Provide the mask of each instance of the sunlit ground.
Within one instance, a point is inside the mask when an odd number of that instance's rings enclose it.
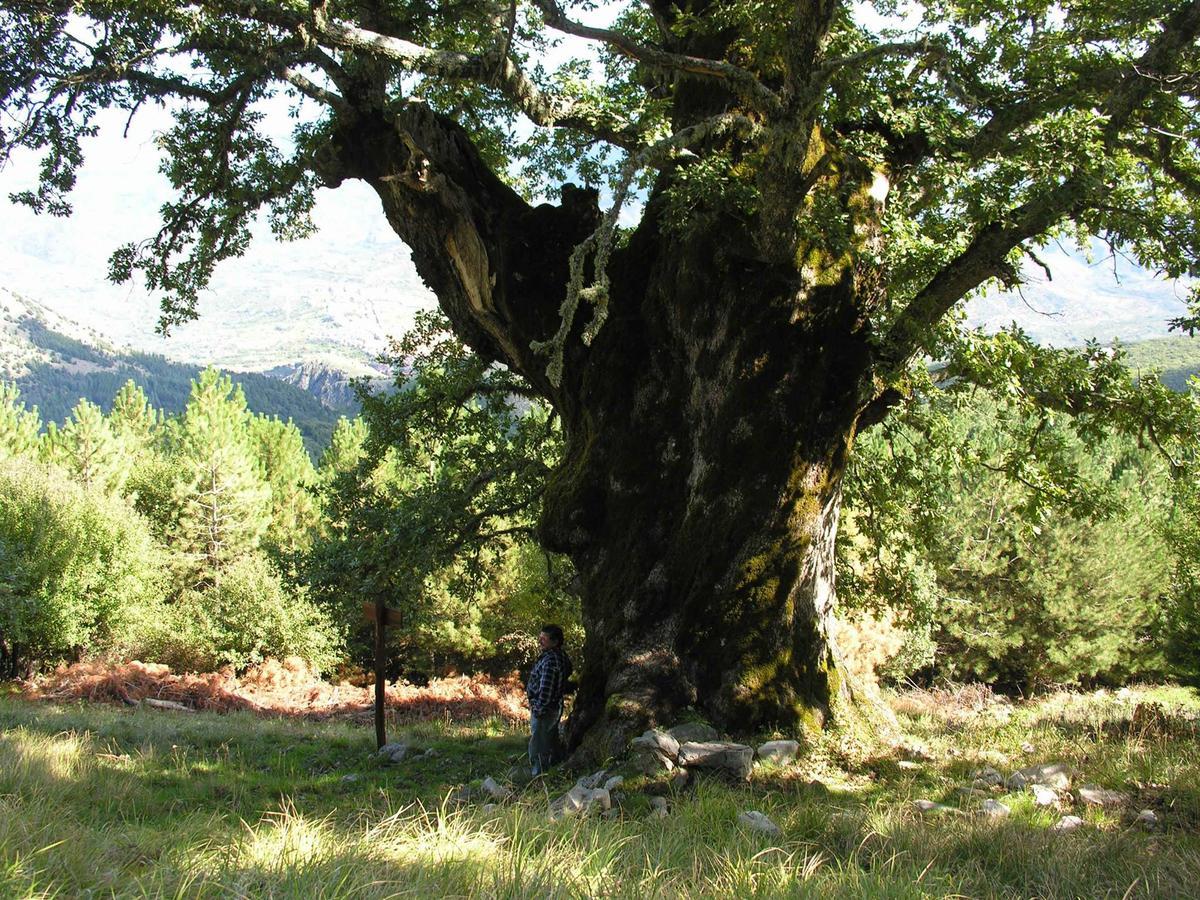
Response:
[[[795,766],[757,770],[751,785],[736,788],[708,780],[680,793],[630,778],[619,819],[549,822],[546,802],[573,780],[567,773],[528,788],[516,803],[496,809],[456,808],[445,800],[454,787],[490,775],[502,778],[522,751],[525,736],[499,720],[424,725],[406,732],[410,742],[435,752],[390,768],[375,762],[371,729],[229,715],[37,704],[13,698],[0,699],[0,896],[108,896],[387,897],[410,896],[971,896],[1054,897],[1195,896],[1200,884],[1200,748],[1195,717],[1200,699],[1183,689],[1147,689],[1119,694],[1057,695],[1015,708],[978,693],[902,696],[895,701],[907,738],[897,748],[826,739]],[[1094,783],[1126,792],[1130,801],[1121,808],[1038,809],[1029,795],[996,793],[1013,814],[995,822],[974,813],[979,801],[957,793],[981,764],[1007,771],[1035,762],[1066,761],[1079,769],[1075,784]],[[763,811],[783,828],[781,840],[748,831],[735,820],[747,808]],[[647,789],[668,791],[672,812],[664,819],[650,819]],[[911,804],[927,798],[956,808],[953,812],[925,818]],[[1086,825],[1068,834],[1051,829],[1064,813],[1079,813]],[[1154,809],[1161,825],[1149,833],[1134,822],[1141,807]]]

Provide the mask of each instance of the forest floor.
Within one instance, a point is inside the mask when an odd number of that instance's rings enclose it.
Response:
[[[745,786],[699,778],[681,791],[645,778],[627,778],[618,815],[550,822],[547,803],[571,786],[579,773],[556,772],[527,786],[507,804],[456,806],[449,798],[458,787],[491,776],[501,781],[524,752],[524,728],[503,713],[455,718],[455,714],[392,721],[392,733],[410,743],[409,757],[394,766],[379,762],[370,725],[348,718],[269,717],[249,711],[186,712],[11,693],[0,698],[0,896],[467,897],[778,897],[1195,897],[1200,889],[1200,696],[1187,689],[1146,687],[1086,694],[1061,692],[1014,704],[979,689],[903,693],[890,698],[905,737],[887,743],[829,737],[809,743],[793,765],[759,767]],[[960,793],[987,766],[1005,775],[1030,764],[1063,762],[1073,769],[1073,789],[1089,783],[1118,792],[1113,806],[1092,806],[1063,791],[1058,807],[1038,807],[1032,794],[995,787],[984,796]],[[783,830],[777,838],[749,830],[737,821],[746,809],[764,812]],[[1002,802],[1012,814],[992,818],[978,812],[984,799]],[[650,816],[652,795],[667,797],[669,811],[662,819]],[[1067,832],[1053,826],[1073,814],[1083,823]],[[920,812],[919,799],[943,804],[941,811]],[[1145,809],[1155,813],[1150,826],[1137,818]]]

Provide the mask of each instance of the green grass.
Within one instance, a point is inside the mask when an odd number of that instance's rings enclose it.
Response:
[[[799,765],[757,770],[750,786],[734,787],[709,780],[673,797],[669,817],[651,821],[645,782],[630,778],[620,819],[548,822],[547,801],[572,781],[564,772],[527,788],[517,803],[490,811],[454,808],[444,799],[457,784],[505,773],[524,747],[524,735],[494,720],[408,728],[406,737],[436,753],[389,768],[375,762],[369,727],[78,705],[32,704],[12,697],[0,698],[0,897],[164,896],[395,897],[409,896],[852,897],[998,896],[1009,897],[1194,896],[1200,881],[1200,755],[1194,718],[1198,696],[1182,689],[1155,689],[1124,695],[1059,695],[1011,709],[995,702],[969,703],[955,696],[902,698],[898,706],[908,748],[868,750],[831,740],[811,748]],[[1036,809],[1025,795],[998,795],[1014,812],[1000,823],[983,820],[955,792],[974,768],[990,763],[1006,771],[1032,763],[1063,760],[1078,768],[1077,783],[1093,782],[1127,791],[1135,798],[1127,811],[1085,811],[1086,828],[1065,835],[1049,830],[1060,814]],[[763,810],[784,829],[776,841],[742,829],[735,819],[743,809]],[[910,803],[924,797],[962,807],[962,814],[923,819]],[[1184,713],[1130,721],[1135,704],[1150,700]],[[1159,812],[1163,828],[1148,834],[1130,824],[1142,804]]]

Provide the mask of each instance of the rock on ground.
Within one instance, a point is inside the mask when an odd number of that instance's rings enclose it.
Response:
[[[650,749],[661,753],[673,760],[678,756],[681,742],[671,734],[657,729],[650,729],[631,741],[631,746],[635,749]]]
[[[781,765],[791,762],[797,757],[800,747],[799,741],[791,740],[776,740],[762,743],[757,749],[757,756],[761,759]]]
[[[1059,822],[1052,826],[1052,830],[1062,832],[1075,830],[1083,825],[1083,821],[1080,817],[1073,815],[1062,816]]]
[[[950,806],[925,799],[912,800],[913,807],[923,814],[946,813],[957,813],[958,810]]]
[[[739,814],[738,822],[752,830],[757,831],[775,837],[782,837],[782,831],[779,826],[764,814],[758,811],[751,810]]]
[[[688,742],[681,745],[677,761],[685,767],[713,769],[741,780],[747,780],[751,773],[754,749],[746,745],[729,742],[709,741],[711,742]]]
[[[141,701],[143,705],[158,709],[192,713],[196,711],[195,709],[178,702],[146,697]]]
[[[637,771],[648,776],[654,776],[673,770],[680,749],[678,741],[668,733],[656,729],[647,731],[631,741],[631,763]]]
[[[1059,762],[1036,765],[1018,770],[1011,775],[1007,781],[1007,787],[1011,790],[1023,790],[1033,784],[1041,784],[1054,789],[1068,789],[1071,784],[1072,769],[1067,764]]]
[[[1097,806],[1107,808],[1123,806],[1128,802],[1128,796],[1122,792],[1104,788],[1096,785],[1085,785],[1080,787],[1078,792],[1080,800],[1087,805]]]
[[[1051,807],[1057,805],[1059,801],[1059,795],[1054,789],[1041,784],[1035,784],[1030,787],[1034,797],[1035,806],[1044,807]]]
[[[577,785],[550,804],[550,819],[555,822],[559,819],[582,815],[587,815],[594,812],[604,812],[611,808],[611,798],[608,792],[602,788],[592,789],[583,788]]]
[[[1011,815],[1011,809],[1004,804],[994,799],[989,798],[983,801],[980,808],[981,813],[985,816],[993,818],[1002,818]]]
[[[481,790],[494,800],[498,802],[506,802],[514,796],[513,791],[509,788],[496,782],[490,775],[481,784]]]
[[[672,727],[669,731],[669,735],[680,744],[691,742],[711,742],[719,739],[719,734],[712,726],[702,722],[689,722]]]
[[[409,752],[409,748],[407,744],[402,742],[392,742],[386,744],[377,751],[377,756],[386,762],[394,763],[398,763],[402,762]]]
[[[993,767],[986,767],[973,771],[971,775],[973,787],[984,789],[996,786],[1003,785],[1005,781],[1004,777],[998,770]]]

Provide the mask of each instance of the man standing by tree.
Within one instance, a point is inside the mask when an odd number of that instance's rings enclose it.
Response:
[[[543,626],[538,638],[542,653],[534,665],[527,684],[527,694],[531,717],[531,737],[529,745],[529,756],[532,775],[536,777],[544,773],[553,761],[558,749],[558,730],[566,684],[572,672],[572,665],[562,646],[564,637],[562,628],[554,623]]]

